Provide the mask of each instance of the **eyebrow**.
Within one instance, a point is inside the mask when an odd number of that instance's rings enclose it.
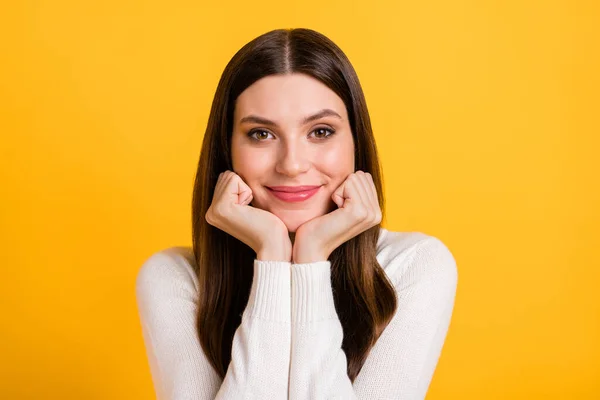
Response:
[[[330,109],[323,109],[318,112],[305,118],[302,122],[302,124],[306,124],[315,120],[328,116],[333,116],[338,118],[342,121],[342,117],[336,112]],[[240,123],[248,122],[252,122],[269,126],[277,126],[277,123],[268,119],[254,115],[248,115],[240,120]]]

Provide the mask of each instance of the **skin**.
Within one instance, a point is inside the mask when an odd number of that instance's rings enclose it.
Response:
[[[342,243],[377,223],[381,220],[375,189],[370,174],[354,170],[354,142],[344,102],[338,95],[321,82],[305,74],[294,73],[283,75],[271,75],[257,81],[240,94],[235,103],[231,150],[233,170],[251,189],[253,198],[251,205],[269,212],[278,217],[286,226],[293,245],[293,261],[297,263],[325,260],[334,249]],[[265,186],[295,186],[300,185],[322,185],[319,191],[309,199],[295,203],[282,201],[271,194]],[[339,115],[327,115],[303,124],[303,119],[325,109],[331,110]],[[273,124],[240,120],[251,115],[270,120]]]
[[[253,194],[252,206],[266,210],[278,216],[286,225],[290,233],[294,233],[301,224],[311,219],[329,212],[335,205],[331,199],[332,194],[348,175],[354,172],[354,143],[345,106],[341,98],[325,85],[308,75],[295,73],[286,75],[272,75],[261,79],[246,89],[238,98],[235,105],[231,152],[234,171],[251,187]],[[298,185],[323,185],[319,193],[307,200],[297,203],[288,203],[273,197],[264,186],[293,186]],[[306,117],[314,114],[323,109],[331,109],[342,117],[329,116],[304,124],[300,121]],[[251,122],[240,123],[241,118],[249,115],[256,115],[275,122],[277,127]],[[253,135],[259,142],[246,135],[251,129],[261,129]],[[336,130],[332,136],[323,128]]]

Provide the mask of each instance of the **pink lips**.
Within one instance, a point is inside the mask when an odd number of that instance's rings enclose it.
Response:
[[[320,186],[275,186],[271,187],[268,187],[270,193],[271,193],[276,197],[284,201],[291,202],[298,202],[303,201],[313,196],[319,190]]]

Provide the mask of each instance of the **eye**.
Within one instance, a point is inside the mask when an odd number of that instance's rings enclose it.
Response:
[[[332,136],[336,132],[333,129],[325,127],[317,128],[311,132],[317,138],[321,140],[327,139]],[[259,129],[255,129],[251,131],[246,135],[256,141],[261,141],[266,140],[271,133],[265,130]],[[326,133],[329,132],[329,134]]]
[[[256,129],[254,130],[253,130],[248,133],[248,137],[249,137],[257,141],[261,141],[265,139],[266,139],[265,134],[267,137],[270,133],[264,130]],[[256,137],[255,134],[260,134],[260,137]]]
[[[316,137],[320,139],[326,139],[332,136],[335,132],[333,129],[328,128],[324,127],[321,127],[316,129],[311,133],[316,133],[315,136]],[[329,135],[321,134],[324,132],[328,132],[330,133]]]

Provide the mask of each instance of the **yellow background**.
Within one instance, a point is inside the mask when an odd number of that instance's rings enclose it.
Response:
[[[450,330],[427,399],[600,399],[600,265],[598,256],[600,215],[599,111],[599,10],[596,1],[308,1],[291,3],[278,1],[43,1],[4,2],[0,11],[0,152],[2,276],[0,280],[0,399],[148,399],[154,396],[135,303],[134,282],[138,268],[153,252],[172,245],[191,245],[190,202],[194,173],[212,99],[221,72],[233,54],[247,41],[274,28],[308,27],[326,34],[345,51],[359,74],[367,98],[384,169],[388,230],[418,230],[438,237],[453,251],[459,270],[458,294]]]

